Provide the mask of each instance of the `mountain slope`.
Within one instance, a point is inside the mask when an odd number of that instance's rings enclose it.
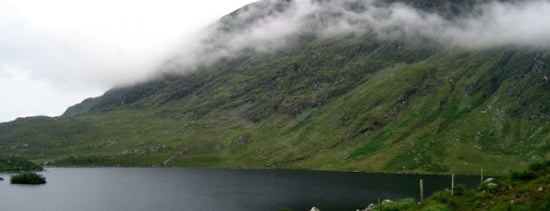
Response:
[[[323,34],[301,33],[287,39],[288,45],[271,51],[241,50],[235,56],[222,58],[216,62],[197,65],[195,71],[185,74],[165,74],[153,80],[128,87],[112,89],[100,97],[87,100],[70,108],[60,118],[33,117],[0,124],[0,154],[27,156],[35,160],[53,162],[57,165],[111,165],[257,168],[306,168],[311,169],[428,172],[447,172],[474,173],[483,167],[488,173],[502,174],[533,161],[550,158],[550,84],[544,77],[550,75],[550,50],[513,46],[506,46],[477,49],[441,45],[437,40],[422,36],[403,39],[381,39],[375,32]],[[249,6],[224,18],[212,36],[232,36],[231,29],[237,32],[258,20],[285,12],[293,1],[264,1]],[[438,11],[452,18],[471,5],[470,1],[444,1],[432,3],[425,1],[411,1],[420,9]],[[256,11],[246,15],[244,21],[239,14],[244,10]]]

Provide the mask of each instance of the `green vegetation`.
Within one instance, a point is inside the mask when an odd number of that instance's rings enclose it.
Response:
[[[0,157],[0,172],[11,172],[32,171],[41,171],[44,169],[40,166],[36,164],[24,159],[14,157],[8,158],[4,158]]]
[[[246,53],[236,58],[227,58],[210,65],[205,65],[186,75],[168,75],[129,87],[111,89],[100,97],[88,99],[70,108],[60,117],[31,117],[0,124],[0,154],[23,157],[60,166],[163,166],[249,168],[298,168],[302,169],[448,173],[475,174],[482,168],[489,174],[506,175],[510,170],[524,168],[529,163],[550,158],[550,83],[543,78],[550,75],[550,50],[530,49],[511,46],[482,49],[444,48],[434,41],[423,38],[402,40],[380,39],[373,33],[326,36],[326,37],[305,36],[290,44],[291,48],[269,53]],[[446,0],[425,3],[446,5]]]
[[[30,161],[21,158],[15,157],[0,157],[0,172],[4,172],[13,173],[22,172],[22,173],[12,176],[10,180],[12,184],[45,184],[46,182],[45,178],[41,175],[33,172],[36,171],[43,171],[42,167]]]
[[[462,186],[455,187],[454,195],[448,190],[437,192],[430,197],[424,202],[420,204],[411,199],[398,200],[383,205],[383,210],[390,210],[394,211],[401,210],[426,210],[424,211],[456,210],[550,210],[550,162],[532,164],[528,169],[522,173],[512,172],[509,178],[493,179],[488,179],[476,189],[467,189]],[[524,172],[530,172],[525,174],[530,176],[524,178]]]
[[[10,182],[13,184],[34,184],[32,185],[39,184],[44,184],[46,183],[46,179],[42,175],[32,172],[24,172],[22,173],[21,173],[11,177]]]
[[[387,211],[397,211],[402,210],[415,206],[417,203],[415,199],[411,198],[404,198],[406,199],[395,200],[397,201],[392,201],[383,205],[382,208],[382,210]],[[376,206],[375,209],[377,208]]]

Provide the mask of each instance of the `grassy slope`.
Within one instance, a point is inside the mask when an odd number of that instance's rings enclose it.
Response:
[[[531,165],[528,170],[518,172],[514,172],[508,177],[503,177],[484,182],[477,189],[466,189],[460,185],[455,186],[454,195],[448,190],[443,190],[435,193],[422,203],[417,203],[414,198],[403,199],[383,204],[381,210],[405,211],[406,210],[442,211],[453,210],[546,210],[550,209],[550,162],[546,162],[535,165]],[[374,210],[380,210],[378,206]]]
[[[30,161],[18,158],[14,158],[14,157],[10,158],[0,157],[0,173],[7,172],[11,172],[32,171],[42,171],[43,169],[42,167],[31,162]]]
[[[38,161],[56,161],[56,165],[81,165],[184,166],[250,168],[264,167],[383,171],[446,172],[475,173],[482,167],[490,173],[501,174],[524,165],[529,162],[549,157],[550,129],[550,112],[547,103],[550,98],[550,83],[544,81],[543,76],[550,75],[550,55],[546,52],[509,47],[485,50],[443,49],[422,40],[406,42],[383,42],[374,40],[372,35],[358,36],[342,36],[305,43],[301,49],[273,54],[252,56],[203,68],[187,76],[170,76],[134,87],[110,91],[103,97],[81,104],[79,108],[73,108],[74,114],[56,118],[41,117],[22,119],[0,125],[0,153],[22,155]]]

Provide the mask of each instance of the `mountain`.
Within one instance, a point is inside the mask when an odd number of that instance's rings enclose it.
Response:
[[[130,86],[111,89],[101,97],[91,98],[71,107],[60,117],[31,117],[0,124],[0,154],[22,156],[33,160],[56,165],[164,166],[243,168],[285,168],[403,172],[462,173],[477,173],[482,167],[488,174],[503,174],[532,162],[550,158],[550,52],[548,48],[510,44],[476,47],[458,44],[445,44],[446,40],[426,35],[424,26],[415,26],[411,32],[390,24],[381,29],[367,25],[360,19],[347,18],[367,14],[384,19],[384,11],[394,12],[401,8],[413,8],[423,20],[435,15],[447,23],[454,23],[479,11],[478,6],[491,1],[430,1],[424,0],[402,1],[341,1],[319,0],[309,2],[317,8],[314,12],[300,14],[300,1],[282,0],[268,0],[254,3],[229,14],[210,27],[201,40],[200,48],[193,49],[194,54],[181,53],[168,60],[156,78]],[[272,26],[287,26],[280,32],[264,31]]]

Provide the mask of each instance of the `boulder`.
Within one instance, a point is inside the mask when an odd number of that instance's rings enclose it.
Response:
[[[493,182],[496,180],[493,178],[488,178],[484,180],[483,183],[488,183]]]
[[[374,211],[375,205],[371,203],[367,208],[361,210],[359,209],[355,210],[357,211]]]

